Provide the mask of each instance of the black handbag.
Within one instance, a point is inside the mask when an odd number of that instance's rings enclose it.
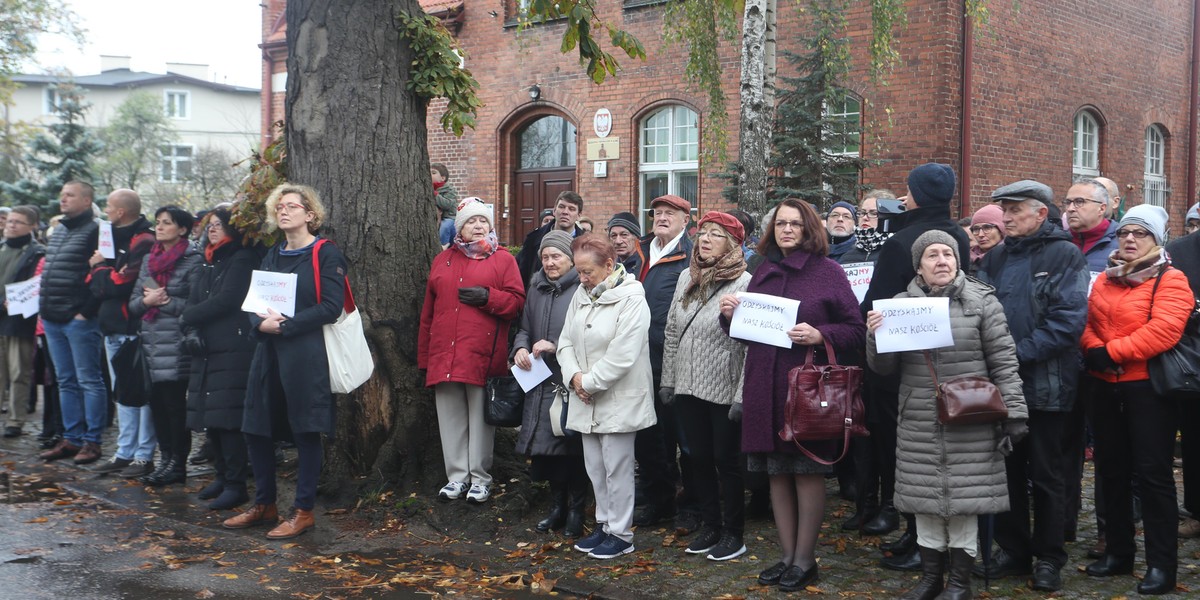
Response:
[[[1197,300],[1187,321],[1181,339],[1170,349],[1149,359],[1147,365],[1151,383],[1155,393],[1161,396],[1171,398],[1200,396],[1200,300]],[[1147,322],[1150,320],[1155,294],[1161,279],[1162,272],[1156,278],[1150,301]]]
[[[521,425],[525,398],[525,394],[520,385],[512,375],[489,378],[485,389],[485,400],[484,419],[487,424],[499,427],[517,427]]]
[[[114,373],[114,395],[117,403],[129,407],[142,407],[147,405],[152,393],[151,389],[152,383],[143,345],[140,337],[133,337],[122,344],[112,358],[112,365]]]

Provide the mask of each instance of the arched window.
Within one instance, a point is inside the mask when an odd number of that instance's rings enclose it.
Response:
[[[1168,191],[1165,170],[1166,137],[1159,125],[1150,125],[1145,131],[1145,156],[1143,190],[1143,196],[1144,202],[1165,208]]]
[[[699,143],[698,114],[685,106],[674,105],[661,108],[644,118],[640,126],[639,167],[640,207],[645,217],[649,212],[649,204],[654,198],[667,194],[673,194],[685,198],[695,206],[698,196],[698,149]]]
[[[1099,151],[1100,137],[1100,126],[1095,116],[1086,110],[1081,110],[1076,115],[1074,120],[1073,153],[1073,174],[1077,177],[1096,177],[1100,175]]]
[[[554,115],[548,115],[540,118],[525,126],[518,134],[519,143],[520,169],[558,168],[575,166],[577,149],[575,126],[564,118]]]

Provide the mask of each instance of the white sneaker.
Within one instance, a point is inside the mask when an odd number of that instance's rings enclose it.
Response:
[[[480,504],[486,502],[490,495],[489,486],[481,484],[472,484],[469,491],[467,492],[466,499],[468,503]]]
[[[452,481],[449,482],[439,491],[438,496],[439,500],[444,501],[448,501],[455,500],[461,497],[467,488],[467,484],[463,482]]]

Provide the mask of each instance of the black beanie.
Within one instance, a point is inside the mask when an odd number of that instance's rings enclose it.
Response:
[[[956,182],[956,177],[952,168],[946,165],[935,163],[926,163],[915,168],[908,174],[907,183],[909,193],[919,207],[949,205],[955,192]]]

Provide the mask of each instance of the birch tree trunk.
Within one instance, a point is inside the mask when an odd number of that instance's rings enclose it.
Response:
[[[353,293],[366,325],[376,364],[375,376],[355,393],[337,398],[337,431],[326,449],[326,465],[322,477],[322,491],[339,490],[348,478],[373,471],[387,477],[416,478],[423,467],[440,471],[441,461],[433,404],[416,369],[416,337],[429,266],[437,250],[435,208],[428,164],[425,101],[406,89],[413,54],[398,27],[395,13],[423,14],[417,0],[290,0],[286,13],[289,51],[286,108],[289,180],[316,187],[328,210],[324,234],[334,240],[348,257]]]
[[[741,104],[739,131],[738,190],[739,206],[757,219],[766,212],[767,206],[768,162],[774,115],[775,49],[775,24],[776,0],[747,0],[744,11],[740,94]]]

